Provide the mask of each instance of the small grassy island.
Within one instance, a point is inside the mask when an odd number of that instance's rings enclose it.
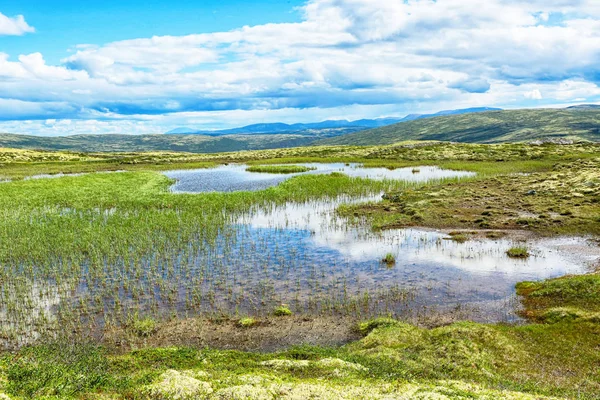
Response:
[[[299,165],[253,165],[255,166],[250,166],[245,170],[248,172],[260,173],[281,174],[287,174],[302,173],[312,171],[317,169],[314,167],[310,167]]]
[[[523,259],[527,258],[531,256],[527,247],[525,246],[514,246],[507,250],[507,255],[512,258],[519,258]]]

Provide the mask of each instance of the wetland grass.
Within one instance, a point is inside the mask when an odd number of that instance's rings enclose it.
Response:
[[[389,267],[393,266],[396,264],[396,260],[395,256],[391,253],[389,253],[380,261],[385,264]]]
[[[343,194],[350,197],[383,192],[397,193],[382,204],[391,211],[379,212],[381,205],[369,204],[369,218],[379,227],[378,218],[392,216],[389,225],[435,225],[429,216],[436,216],[436,222],[445,221],[443,204],[456,213],[456,196],[474,196],[469,188],[473,186],[504,187],[507,179],[530,180],[532,175],[492,175],[519,168],[528,169],[527,160],[492,164],[488,161],[453,161],[457,167],[486,171],[482,177],[422,183],[368,180],[348,177],[339,173],[295,177],[278,186],[259,192],[188,194],[175,195],[167,191],[172,180],[146,169],[161,169],[160,165],[144,166],[142,160],[191,160],[183,157],[129,155],[121,159],[141,171],[113,174],[93,174],[49,180],[3,182],[0,194],[1,240],[4,245],[0,249],[0,277],[9,289],[1,294],[10,324],[3,324],[3,334],[13,338],[24,337],[28,319],[26,308],[33,298],[44,298],[35,316],[40,326],[47,326],[49,332],[56,332],[62,324],[77,326],[82,319],[91,329],[127,323],[133,311],[139,309],[142,316],[160,319],[173,313],[228,312],[241,304],[253,306],[245,311],[262,315],[281,300],[272,284],[273,279],[281,280],[302,262],[296,261],[278,271],[265,271],[259,275],[246,266],[238,270],[224,264],[223,259],[236,249],[241,260],[252,254],[252,249],[238,250],[236,246],[241,237],[231,226],[239,216],[257,207],[275,207],[291,201],[300,203],[316,199],[330,199]],[[352,312],[362,300],[326,298],[342,288],[324,285],[322,276],[314,273],[310,288],[322,292],[315,304],[298,302],[293,308],[317,311],[322,308]],[[452,149],[460,160],[463,148],[453,146],[430,146],[417,150],[430,152],[429,159],[439,158],[437,151]],[[227,155],[192,159],[207,166],[226,161]],[[64,162],[81,164],[85,169],[106,161],[89,156],[92,160]],[[251,276],[263,283],[250,290],[239,286]],[[585,176],[584,187],[593,190],[587,196],[594,196],[594,175]],[[328,149],[338,155],[358,154],[359,149]],[[46,172],[44,164],[28,164],[27,172]],[[341,217],[355,212],[360,206],[340,206]],[[488,225],[495,225],[502,214],[496,212],[486,215]],[[45,304],[59,304],[59,312],[52,316]],[[270,158],[275,154],[289,155],[291,151],[259,153]],[[546,196],[530,196],[530,202],[553,198]],[[564,148],[550,147],[541,150],[562,153]],[[364,293],[352,293],[353,299],[364,299]],[[77,167],[55,168],[62,171],[77,171]],[[484,159],[499,153],[483,147],[488,153]],[[210,249],[216,245],[223,249],[218,255]],[[578,222],[585,219],[570,218],[562,223]],[[298,161],[292,158],[278,158],[279,162]],[[391,161],[371,159],[370,163],[387,163]],[[428,193],[428,201],[421,201],[421,193]],[[318,149],[300,149],[295,151],[309,153]],[[577,209],[579,214],[588,206],[583,203]],[[445,223],[461,224],[455,217]],[[74,301],[60,301],[71,297],[75,291]],[[577,147],[578,154],[586,154],[583,148]],[[548,161],[541,159],[535,162],[546,165]],[[437,201],[443,196],[447,197],[443,203]],[[53,168],[61,163],[52,161]],[[478,216],[490,210],[482,209]],[[240,152],[239,158],[248,157]]]
[[[289,308],[287,305],[282,305],[280,306],[279,306],[274,310],[273,315],[280,317],[291,316],[293,313]]]
[[[261,173],[278,174],[287,174],[302,173],[312,171],[317,169],[314,167],[310,167],[299,165],[257,165],[255,166],[250,166],[246,168],[247,172]]]
[[[543,234],[598,233],[598,145],[555,146],[430,144],[416,147],[401,144],[375,147],[321,147],[212,155],[119,155],[110,160],[104,155],[51,154],[60,159],[45,163],[45,153],[4,155],[0,176],[17,180],[0,184],[0,283],[0,336],[7,351],[0,353],[0,398],[140,398],[149,393],[163,399],[173,395],[167,388],[180,385],[198,389],[191,395],[212,398],[267,398],[277,392],[297,398],[383,398],[399,394],[454,398],[502,398],[541,399],[546,397],[595,399],[600,391],[598,342],[600,314],[598,275],[568,277],[544,282],[524,282],[516,287],[525,307],[523,315],[540,324],[506,325],[443,322],[428,329],[389,318],[367,321],[358,328],[362,338],[342,347],[297,347],[278,352],[239,352],[184,345],[128,351],[100,346],[94,333],[123,329],[141,344],[161,335],[163,323],[187,316],[208,315],[225,322],[228,315],[252,315],[261,321],[285,301],[298,315],[275,319],[292,326],[306,314],[331,316],[352,315],[361,320],[391,314],[396,306],[414,300],[417,293],[409,288],[360,286],[352,292],[344,279],[327,279],[327,272],[285,252],[292,246],[273,247],[273,268],[245,263],[254,254],[268,254],[274,236],[267,236],[246,248],[238,243],[254,237],[251,230],[241,235],[234,227],[239,217],[256,207],[273,208],[292,202],[389,193],[382,204],[340,207],[339,219],[349,216],[378,228],[420,225],[453,229],[478,229],[485,211],[485,222],[498,233],[508,229],[530,229]],[[476,178],[415,184],[357,179],[338,174],[297,177],[262,192],[188,194],[174,195],[167,190],[173,181],[153,171],[188,165],[195,167],[251,160],[259,165],[330,160],[396,168],[432,165],[479,172]],[[89,172],[108,169],[130,170],[120,174],[93,174],[49,180],[20,181],[32,174]],[[252,317],[230,322],[245,337],[262,327]],[[536,222],[521,226],[516,224],[523,210]],[[298,295],[303,289],[312,294],[308,299]],[[303,279],[292,274],[305,267]],[[233,269],[227,260],[241,260]],[[536,189],[535,197],[523,194]],[[551,218],[534,218],[530,215],[546,215]],[[22,156],[30,161],[13,161]]]
[[[521,246],[514,246],[507,250],[506,253],[510,258],[514,258],[525,259],[530,257],[531,255],[528,247],[523,245],[519,245]]]
[[[71,331],[84,333],[131,323],[132,316],[138,311],[140,321],[159,320],[175,315],[210,313],[229,314],[242,304],[253,315],[265,314],[281,300],[272,282],[281,281],[291,288],[292,282],[286,282],[286,272],[301,260],[289,261],[289,266],[278,271],[227,265],[225,261],[233,251],[241,251],[240,260],[255,258],[253,249],[237,246],[242,237],[234,225],[237,218],[257,206],[268,208],[288,203],[331,198],[341,195],[359,196],[407,186],[407,182],[371,181],[342,175],[300,176],[261,192],[211,193],[192,195],[174,195],[167,190],[172,181],[160,174],[152,172],[124,172],[119,174],[95,174],[63,177],[59,179],[19,181],[4,184],[0,193],[0,215],[3,219],[0,238],[4,244],[0,249],[0,277],[6,286],[0,297],[5,311],[1,334],[11,342],[18,338],[25,343],[34,341],[41,335],[57,336],[67,326]],[[301,301],[293,306],[306,310],[351,310],[353,305],[332,301],[339,288],[322,286],[323,277],[316,275],[309,282],[316,295],[313,303]],[[36,330],[30,329],[32,317],[36,317]],[[267,249],[268,242],[256,242]],[[30,312],[32,301],[37,310]],[[132,329],[144,335],[144,329]]]

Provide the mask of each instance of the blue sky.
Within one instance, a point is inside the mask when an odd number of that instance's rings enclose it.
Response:
[[[229,1],[207,0],[200,1],[164,0],[108,0],[96,2],[68,0],[52,1],[45,0],[39,1],[1,1],[0,12],[9,16],[21,15],[26,16],[26,21],[36,29],[36,34],[17,37],[0,37],[1,51],[15,55],[42,52],[47,62],[57,63],[68,54],[68,50],[81,43],[101,44],[126,39],[167,35],[184,35],[234,29],[246,25],[258,25],[267,23],[296,22],[300,20],[301,14],[294,8],[302,5],[303,1],[292,1],[264,0],[257,2],[238,0]]]
[[[182,126],[204,129],[216,129],[261,122],[304,122],[331,119],[372,118],[477,106],[522,107],[557,107],[574,103],[600,103],[600,2],[593,0],[368,0],[214,1],[148,0],[87,2],[77,1],[0,1],[0,131],[41,135],[96,133],[160,133]]]

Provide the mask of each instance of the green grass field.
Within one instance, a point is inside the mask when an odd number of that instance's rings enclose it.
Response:
[[[0,305],[0,340],[23,345],[7,347],[0,354],[0,399],[147,399],[273,399],[277,398],[364,399],[414,398],[419,399],[532,399],[555,398],[597,399],[600,392],[598,338],[600,334],[599,275],[594,274],[518,284],[527,324],[479,324],[467,321],[416,327],[384,316],[347,327],[354,340],[342,346],[291,346],[285,350],[238,351],[265,331],[290,332],[295,325],[320,323],[330,317],[345,323],[347,315],[304,315],[298,308],[279,315],[227,315],[215,309],[205,318],[196,319],[203,305],[212,304],[218,291],[235,300],[234,277],[225,274],[210,283],[212,290],[200,293],[196,287],[207,280],[176,263],[210,246],[217,236],[226,233],[236,217],[256,206],[386,192],[385,200],[378,204],[341,206],[337,213],[350,223],[369,223],[376,229],[417,226],[461,230],[452,237],[468,240],[469,231],[527,230],[539,235],[587,234],[598,240],[600,215],[600,146],[591,144],[525,146],[435,143],[364,147],[314,147],[203,155],[183,153],[77,153],[0,149],[0,179],[13,181],[0,183]],[[223,163],[242,162],[263,168],[277,164],[332,161],[390,168],[436,165],[451,169],[477,172],[476,177],[413,184],[352,178],[339,174],[297,176],[273,188],[257,192],[174,194],[167,189],[173,182],[158,171],[173,169],[205,168]],[[173,325],[189,331],[203,326],[240,339],[240,347],[166,344]],[[49,173],[84,174],[53,179],[27,180],[32,175]],[[69,298],[79,287],[89,288],[86,296],[55,304],[52,299]],[[173,312],[181,306],[181,287],[190,318]],[[288,308],[265,300],[267,309]],[[154,295],[167,307],[159,311]],[[36,282],[53,282],[42,288]]]
[[[570,304],[598,314],[598,276],[572,278],[522,285],[519,290],[527,289],[526,302],[543,297],[544,309],[537,300],[536,311],[555,316],[544,323],[521,326],[484,325],[465,322],[432,329],[419,328],[389,319],[372,320],[357,326],[364,338],[340,348],[297,347],[278,353],[254,353],[182,347],[174,348],[147,348],[120,354],[92,345],[55,343],[26,348],[17,353],[6,353],[0,360],[1,388],[12,398],[75,398],[236,399],[291,398],[350,399],[424,398],[473,399],[534,399],[559,398],[596,399],[600,386],[597,366],[600,361],[597,344],[600,327],[597,318],[572,317],[579,308],[570,308],[570,314],[563,311],[562,288],[578,288],[569,295]],[[587,290],[596,295],[577,295]]]

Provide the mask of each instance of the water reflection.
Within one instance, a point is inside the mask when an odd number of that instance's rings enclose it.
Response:
[[[183,248],[167,242],[160,248],[153,247],[148,254],[134,258],[96,259],[82,265],[72,265],[65,259],[49,266],[48,271],[74,271],[69,287],[49,281],[40,282],[31,276],[0,287],[0,342],[24,344],[46,330],[52,331],[65,320],[88,323],[88,331],[101,330],[104,325],[122,323],[135,313],[170,316],[188,316],[208,314],[249,315],[259,316],[271,313],[276,304],[287,303],[298,313],[330,313],[350,315],[360,319],[383,315],[411,318],[428,318],[437,312],[479,321],[511,321],[516,320],[514,286],[518,281],[543,279],[587,271],[587,264],[598,259],[600,248],[589,245],[584,238],[562,238],[531,240],[528,245],[534,257],[524,260],[509,259],[504,252],[514,244],[511,239],[477,240],[461,243],[450,241],[444,232],[419,229],[399,229],[373,233],[366,225],[351,225],[335,211],[342,204],[380,201],[382,193],[360,198],[341,196],[333,199],[276,205],[257,205],[243,215],[228,215],[228,222],[213,235],[203,236],[208,227],[198,227],[198,235],[185,239]],[[248,173],[245,166],[237,165],[197,171],[174,171],[166,174],[179,180],[173,191],[256,190],[281,182],[291,176]],[[397,179],[417,181],[467,176],[471,173],[444,170],[434,167],[421,167],[419,174],[411,168],[394,170],[361,168],[356,165],[330,164],[305,164],[319,168],[309,173],[343,172],[349,175],[377,179]],[[135,211],[112,208],[81,211],[69,208],[51,207],[42,212],[64,215],[78,213],[84,218],[108,218],[116,213],[135,216]],[[391,268],[380,261],[388,252],[394,255],[396,262]],[[58,322],[56,308],[64,318]]]
[[[472,172],[446,170],[433,166],[413,168],[402,168],[391,170],[384,168],[364,168],[357,164],[332,163],[328,164],[316,163],[309,163],[305,164],[296,164],[316,169],[304,173],[284,174],[256,173],[246,171],[248,166],[238,164],[221,166],[209,169],[168,171],[163,174],[178,181],[171,188],[172,192],[183,193],[252,191],[262,190],[279,184],[295,176],[307,174],[326,174],[334,172],[339,172],[352,177],[358,177],[378,180],[387,179],[401,180],[412,182],[424,182],[437,179],[474,176]]]
[[[485,320],[516,319],[513,308],[505,306],[511,301],[516,283],[525,280],[537,280],[587,271],[586,263],[595,259],[598,255],[580,256],[562,248],[590,247],[584,238],[538,239],[529,243],[533,256],[525,260],[511,259],[504,253],[515,244],[511,239],[489,240],[475,240],[464,243],[451,242],[445,233],[419,229],[399,229],[375,233],[364,227],[349,227],[335,212],[336,206],[350,202],[377,201],[380,195],[352,200],[345,198],[324,202],[291,203],[270,208],[257,208],[239,220],[239,233],[245,237],[240,241],[269,242],[272,247],[262,249],[265,255],[276,248],[293,247],[304,264],[319,266],[328,280],[343,279],[370,290],[395,287],[411,290],[416,295],[408,308],[422,306],[435,306],[447,309],[476,303],[479,309],[470,318]],[[394,255],[397,263],[390,269],[382,266],[381,260],[388,252]],[[502,316],[498,316],[498,305],[503,303]]]
[[[505,257],[505,252],[514,245],[514,241],[509,239],[489,240],[474,240],[464,243],[451,242],[447,234],[437,231],[414,229],[391,230],[375,233],[365,228],[347,228],[344,220],[336,215],[335,209],[339,204],[360,203],[378,201],[381,196],[372,196],[353,200],[341,198],[335,201],[322,202],[292,203],[269,209],[257,208],[251,213],[242,218],[241,222],[255,228],[302,230],[311,232],[310,241],[314,246],[325,247],[336,251],[348,261],[360,262],[375,259],[391,252],[401,262],[427,262],[448,264],[473,273],[488,273],[499,272],[516,275],[522,278],[543,278],[578,271],[579,260],[567,260],[573,256],[559,250],[560,246],[570,245],[588,246],[584,238],[552,239],[542,239],[534,241],[533,256],[526,260]]]
[[[519,281],[544,279],[574,273],[587,272],[587,262],[598,256],[594,253],[589,260],[575,255],[563,247],[589,247],[584,238],[540,239],[528,243],[533,256],[525,260],[511,259],[504,253],[515,244],[510,239],[488,240],[475,240],[464,243],[451,242],[445,233],[419,229],[401,229],[375,233],[366,227],[351,226],[335,212],[340,204],[381,201],[381,194],[360,198],[341,197],[324,201],[311,201],[304,203],[289,203],[282,206],[257,206],[239,219],[209,253],[196,255],[195,266],[203,265],[210,281],[225,281],[227,276],[236,276],[235,286],[240,292],[258,295],[247,304],[275,301],[293,302],[305,309],[326,298],[342,303],[377,293],[381,296],[361,310],[368,314],[387,313],[403,315],[433,307],[444,310],[469,307],[468,318],[486,321],[515,320],[514,286]],[[298,174],[285,175],[248,173],[245,165],[230,165],[207,170],[187,171],[171,171],[166,174],[178,181],[171,189],[175,192],[190,192],[258,190],[275,185]],[[473,176],[470,172],[445,170],[432,166],[391,170],[383,168],[363,168],[357,164],[301,164],[316,169],[305,174],[341,172],[350,176],[374,179],[395,179],[407,181],[427,181],[444,178]],[[387,268],[380,260],[390,252],[397,260],[393,268]]]
[[[27,278],[23,278],[2,285],[0,292],[0,346],[17,347],[33,343],[37,339],[51,330],[58,329],[55,312],[61,301],[61,291],[55,284],[34,282]]]

